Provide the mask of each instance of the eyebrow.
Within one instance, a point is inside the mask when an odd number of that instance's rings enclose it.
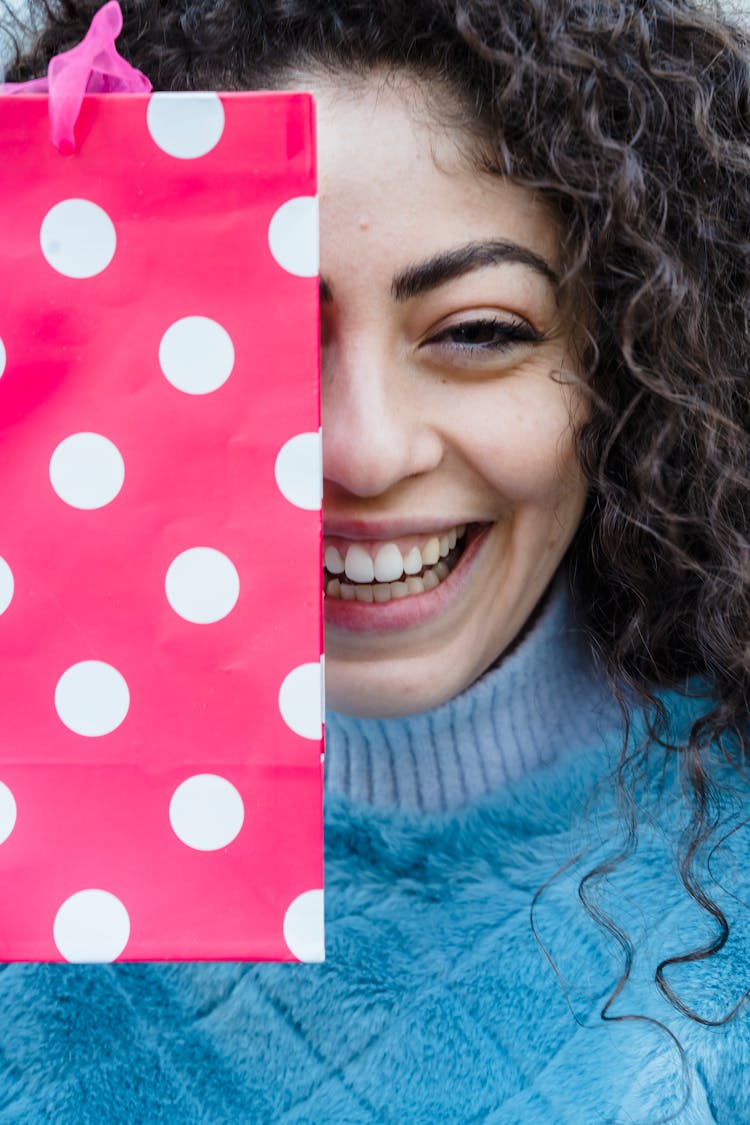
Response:
[[[423,263],[409,267],[394,277],[391,287],[392,296],[398,301],[404,301],[423,294],[447,282],[460,277],[474,270],[503,263],[513,263],[523,265],[540,274],[556,288],[560,278],[546,261],[531,250],[509,241],[494,240],[486,242],[472,242],[437,255]]]
[[[475,241],[441,253],[423,262],[406,268],[394,277],[391,286],[391,294],[396,301],[402,302],[421,295],[477,269],[504,263],[520,264],[535,271],[556,289],[559,284],[559,276],[544,258],[525,247],[510,241],[500,240]],[[320,298],[322,303],[330,303],[333,299],[332,289],[322,276],[320,282]]]

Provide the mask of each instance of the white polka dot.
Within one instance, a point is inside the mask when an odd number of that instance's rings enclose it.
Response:
[[[170,822],[175,833],[182,842],[192,848],[203,851],[211,851],[224,848],[234,840],[240,831],[244,820],[244,805],[238,790],[225,778],[211,774],[200,774],[189,778],[178,787],[172,797],[169,809]]]
[[[10,835],[15,825],[17,817],[17,808],[15,799],[10,789],[4,783],[0,782],[0,844],[4,843]]]
[[[4,559],[0,556],[0,614],[4,613],[10,604],[12,600],[14,592],[14,578],[10,567]]]
[[[227,616],[233,609],[239,597],[240,583],[238,572],[229,558],[220,551],[207,547],[194,547],[183,552],[174,559],[167,571],[165,585],[167,599],[177,614],[186,620],[198,624],[208,624],[216,622]]]
[[[112,962],[120,956],[126,947],[130,934],[130,920],[126,908],[118,898],[108,891],[97,889],[86,889],[73,894],[62,904],[55,917],[53,930],[55,945],[67,962],[84,963],[99,963]]]
[[[321,508],[322,500],[322,444],[320,431],[298,434],[287,441],[278,453],[275,464],[275,477],[277,485],[286,499],[295,506],[308,510],[317,510]]]
[[[322,889],[314,889],[301,894],[294,899],[286,911],[283,924],[284,939],[291,952],[300,962],[322,962],[325,958],[324,929],[324,893]]]
[[[51,457],[49,469],[50,480],[55,491],[62,500],[73,507],[84,510],[98,509],[110,503],[121,490],[125,475],[124,461],[117,447],[108,438],[96,433],[82,432],[71,435],[59,444]]]
[[[269,224],[268,239],[271,252],[277,263],[290,274],[302,277],[314,277],[319,273],[318,197],[303,196],[289,200],[277,209]]]
[[[85,199],[72,198],[53,206],[43,220],[40,235],[42,253],[50,265],[58,272],[68,277],[80,279],[92,277],[102,272],[111,262],[116,250],[116,235],[115,228],[109,216],[100,206]]]
[[[159,92],[151,95],[147,111],[147,125],[152,138],[158,147],[171,156],[182,159],[193,159],[205,155],[217,145],[224,131],[225,117],[222,102],[217,94],[208,92]]]
[[[111,733],[122,723],[129,709],[130,695],[126,681],[119,671],[107,663],[89,659],[69,667],[59,680],[55,692],[55,706],[62,723],[75,733],[89,737],[97,737]]]
[[[322,672],[320,663],[308,663],[296,667],[285,677],[279,692],[279,707],[282,718],[290,729],[304,738],[315,740],[322,738]]]
[[[201,316],[189,316],[176,321],[167,330],[162,338],[159,349],[159,361],[163,374],[175,388],[188,394],[199,395],[213,392],[225,383],[234,368],[235,354],[232,339],[226,330],[214,320]]]
[[[5,370],[7,359],[7,355],[5,346],[1,338],[0,340],[0,376],[2,376]]]

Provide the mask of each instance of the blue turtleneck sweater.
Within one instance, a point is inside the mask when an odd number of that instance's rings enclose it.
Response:
[[[634,952],[628,977],[623,947],[584,908],[578,893],[582,876],[620,850],[626,837],[612,773],[623,739],[622,721],[573,619],[566,587],[561,579],[519,645],[464,694],[426,715],[378,722],[329,715],[327,771],[327,961],[323,964],[122,964],[105,966],[11,965],[0,971],[0,1122],[106,1123],[329,1123],[585,1125],[608,1122],[693,1125],[750,1123],[750,1027],[745,1010],[727,1025],[709,1026],[687,1018],[665,1000],[653,980],[660,959],[698,947],[715,929],[681,887],[673,853],[687,814],[680,793],[679,760],[655,753],[634,790],[638,842],[621,863],[585,886],[593,901],[629,938]],[[669,983],[703,1020],[718,1022],[750,984],[750,918],[747,865],[749,829],[740,829],[713,856],[709,889],[732,923],[730,940],[718,956],[667,970]],[[667,698],[675,734],[683,734],[700,703]],[[635,722],[631,745],[642,739],[643,724]]]

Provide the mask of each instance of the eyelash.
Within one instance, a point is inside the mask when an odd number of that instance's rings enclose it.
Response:
[[[448,327],[426,341],[428,345],[439,344],[446,344],[465,353],[485,353],[502,351],[520,343],[539,343],[545,338],[538,333],[525,321],[508,321],[489,317],[457,323]],[[449,339],[453,335],[478,331],[490,332],[495,335],[495,340],[473,343],[466,340],[462,342]]]

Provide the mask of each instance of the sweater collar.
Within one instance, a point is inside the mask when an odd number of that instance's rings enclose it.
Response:
[[[576,620],[568,576],[564,571],[555,579],[534,619],[514,648],[464,692],[432,710],[396,719],[365,719],[329,712],[326,716],[326,792],[379,808],[431,813],[451,811],[480,800],[531,772],[552,763],[568,751],[598,743],[621,722],[619,709],[596,665],[580,624]]]

